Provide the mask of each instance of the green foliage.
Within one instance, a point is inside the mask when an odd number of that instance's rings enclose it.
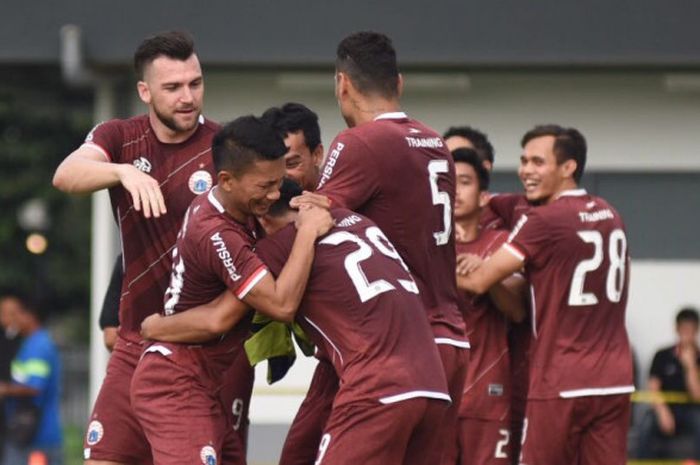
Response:
[[[63,158],[78,146],[91,126],[90,94],[67,91],[62,85],[57,70],[17,69],[0,78],[0,289],[16,289],[34,296],[53,314],[73,310],[86,314],[89,307],[90,197],[75,197],[66,195],[54,189],[51,182],[54,171]],[[33,231],[24,231],[18,222],[18,211],[25,202],[34,198],[44,199],[50,218],[49,227],[43,233],[47,236],[49,247],[44,255],[32,255],[25,247],[26,236]]]

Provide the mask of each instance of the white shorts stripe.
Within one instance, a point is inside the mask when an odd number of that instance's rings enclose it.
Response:
[[[560,393],[560,397],[565,398],[571,398],[591,396],[601,396],[610,395],[627,394],[635,391],[635,387],[631,385],[627,385],[625,386],[621,386],[598,388],[587,388],[574,390],[562,391]]]

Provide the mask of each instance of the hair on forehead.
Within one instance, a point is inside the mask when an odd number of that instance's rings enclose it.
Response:
[[[284,139],[290,133],[295,133],[302,130],[304,141],[309,150],[313,152],[321,144],[320,128],[317,114],[301,103],[290,102],[278,107],[271,107],[263,113],[262,119],[280,133]]]
[[[458,148],[451,152],[455,163],[464,163],[470,165],[475,171],[479,185],[479,189],[482,191],[488,190],[490,179],[490,175],[488,171],[484,166],[483,161],[476,150],[469,148]]]
[[[188,59],[195,53],[194,48],[194,42],[192,36],[188,33],[184,31],[164,31],[149,37],[143,40],[137,49],[134,55],[134,66],[138,79],[143,79],[145,68],[159,57],[164,56],[172,59],[184,61]]]
[[[215,168],[218,171],[226,170],[239,177],[246,172],[255,161],[266,160],[270,161],[282,158],[287,150],[281,137],[278,132],[260,118],[250,115],[238,118],[222,127],[215,136],[212,143],[212,155]]]

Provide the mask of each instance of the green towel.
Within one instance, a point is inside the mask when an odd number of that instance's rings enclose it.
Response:
[[[263,361],[268,360],[268,369],[267,378],[268,384],[272,384],[284,377],[296,359],[296,352],[293,341],[294,338],[302,352],[307,356],[313,355],[314,347],[300,326],[295,322],[290,324],[274,321],[267,317],[256,312],[251,325],[253,334],[245,341],[244,346],[249,361],[253,367]]]

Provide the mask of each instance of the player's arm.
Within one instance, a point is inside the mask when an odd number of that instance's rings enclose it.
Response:
[[[688,393],[692,400],[696,401],[700,400],[700,375],[697,364],[697,353],[694,346],[690,346],[688,347],[681,347],[680,352],[680,361],[682,365]]]
[[[675,432],[675,419],[669,407],[666,403],[662,396],[662,385],[661,380],[652,374],[649,378],[647,387],[652,394],[652,405],[661,431],[668,435],[673,435]]]
[[[515,273],[496,283],[489,290],[489,297],[495,306],[512,321],[519,323],[524,320],[527,313],[527,299],[528,295],[527,282],[523,276],[519,273]]]
[[[79,194],[90,193],[120,184],[131,194],[135,210],[139,211],[143,208],[144,216],[148,218],[152,214],[156,217],[166,213],[165,202],[158,183],[155,179],[128,163],[111,163],[103,152],[88,144],[84,144],[64,159],[55,172],[53,180],[54,187],[66,193]]]
[[[497,252],[479,266],[472,270],[467,274],[458,273],[457,278],[457,284],[459,288],[475,294],[482,294],[486,292],[497,283],[510,276],[522,268],[523,264],[523,260],[519,258],[502,246]]]
[[[328,211],[320,208],[308,207],[300,210],[296,225],[297,233],[288,259],[276,280],[269,272],[242,300],[259,312],[273,319],[286,322],[292,322],[304,293],[313,262],[316,239],[326,233],[333,225],[333,220]]]
[[[14,383],[0,382],[0,399],[7,397],[34,397],[40,394],[39,390],[22,384]]]
[[[244,317],[250,309],[248,305],[237,299],[231,291],[227,290],[210,302],[173,315],[165,316],[156,313],[146,318],[141,324],[141,334],[145,339],[179,343],[200,343],[209,341],[227,332]]]

